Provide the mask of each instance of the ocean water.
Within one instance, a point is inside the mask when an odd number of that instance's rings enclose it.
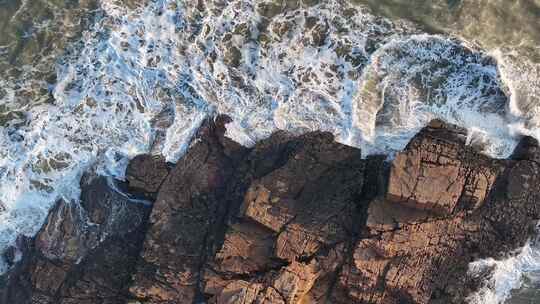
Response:
[[[427,121],[437,117],[469,128],[468,142],[494,157],[508,157],[521,134],[540,136],[540,2],[530,0],[435,0],[431,1],[365,0],[224,1],[120,0],[0,0],[0,251],[14,244],[18,235],[34,236],[56,199],[78,200],[78,177],[91,166],[103,174],[121,178],[128,160],[140,153],[157,153],[174,162],[185,152],[195,131],[204,119],[217,113],[226,113],[235,120],[228,127],[226,135],[247,146],[279,129],[300,133],[312,130],[328,130],[341,142],[362,148],[364,154],[398,152]],[[535,284],[540,268],[540,253],[535,241],[501,261],[488,260],[472,263],[471,272],[494,266],[494,274],[479,293],[471,296],[470,303],[502,303],[513,295],[514,304],[535,297]],[[0,261],[0,272],[9,267]]]

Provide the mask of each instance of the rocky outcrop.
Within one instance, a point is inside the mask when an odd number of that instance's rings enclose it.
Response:
[[[6,284],[0,288],[0,303],[64,304],[125,303],[129,297],[126,287],[131,278],[145,233],[147,219],[151,208],[149,202],[134,200],[119,191],[114,181],[91,175],[85,175],[81,182],[82,193],[79,201],[59,201],[51,211],[42,228],[33,240],[21,239],[18,248],[23,250],[22,260],[2,278]]]
[[[144,303],[205,301],[211,303],[408,303],[460,303],[477,285],[467,279],[467,264],[473,260],[505,252],[524,244],[529,226],[539,217],[534,199],[509,198],[510,193],[526,192],[533,197],[536,191],[529,192],[539,175],[534,171],[522,172],[520,168],[534,168],[535,143],[525,138],[518,150],[533,151],[517,155],[514,160],[493,160],[465,145],[466,131],[435,120],[415,137],[388,167],[380,156],[362,160],[358,150],[335,143],[328,133],[311,133],[295,138],[283,133],[277,133],[247,153],[242,161],[211,161],[212,167],[201,165],[199,145],[208,146],[204,139],[191,149],[196,157],[188,154],[180,164],[202,168],[202,172],[227,172],[225,179],[219,179],[220,200],[215,201],[215,190],[192,191],[180,196],[184,201],[168,196],[158,200],[154,208],[156,235],[148,234],[143,255],[145,260],[131,289]],[[196,226],[205,236],[191,239],[189,246],[182,245],[184,237],[177,235],[176,243],[162,241],[165,227],[172,231],[191,231]],[[206,222],[195,225],[183,218],[198,208],[193,201],[209,207],[196,212],[194,218],[204,218]],[[187,189],[203,184],[198,178],[191,184],[184,178],[169,183],[188,185]],[[184,208],[175,212],[170,212],[171,205]],[[222,141],[227,141],[220,132],[214,135]],[[190,259],[183,252],[190,248],[197,248],[188,252]],[[192,172],[183,167],[178,172]],[[513,205],[512,212],[503,205]],[[503,225],[508,227],[503,230],[496,230]],[[206,162],[216,157],[205,157]],[[163,204],[168,209],[157,209]]]
[[[258,303],[463,303],[466,296],[480,286],[479,278],[467,275],[468,263],[480,258],[499,257],[524,244],[540,214],[537,204],[540,187],[540,150],[535,140],[525,137],[509,160],[494,160],[467,146],[465,130],[439,121],[433,121],[413,138],[407,147],[390,162],[383,156],[361,157],[360,150],[336,143],[330,133],[315,132],[297,136],[279,131],[249,150],[224,137],[228,117],[220,116],[203,124],[186,155],[175,165],[167,164],[162,158],[145,155],[133,159],[126,172],[127,184],[115,183],[99,177],[84,177],[82,183],[83,192],[79,203],[59,202],[35,239],[21,239],[18,250],[6,255],[13,261],[12,270],[4,276],[1,303]]]
[[[228,183],[234,179],[233,174],[237,163],[230,155],[231,151],[244,150],[223,136],[225,129],[223,124],[209,123],[202,127],[197,134],[197,141],[169,174],[161,187],[150,218],[150,227],[147,233],[143,251],[141,255],[143,260],[134,276],[135,284],[130,289],[136,297],[152,302],[189,303],[196,298],[201,287],[202,266],[211,255],[224,232],[224,223],[230,204],[228,200]]]
[[[434,121],[417,135],[392,163],[386,196],[377,198],[370,203],[366,225],[366,237],[360,238],[355,246],[351,261],[345,265],[339,280],[341,287],[353,302],[366,303],[462,303],[466,295],[477,287],[478,281],[470,282],[466,276],[468,263],[480,258],[495,256],[522,245],[539,215],[537,190],[531,191],[531,185],[539,185],[538,165],[528,157],[519,161],[490,159],[478,153],[465,144],[463,131],[438,121]],[[531,140],[526,138],[519,146],[524,145]]]
[[[465,145],[466,131],[455,127],[447,127],[443,122],[435,120],[411,141],[403,153],[398,154],[393,162],[390,177],[387,196],[389,200],[417,209],[424,210],[444,215],[449,215],[463,209],[474,210],[482,204],[492,187],[495,180],[505,167],[502,163],[489,159],[485,156],[475,152],[469,147]]]

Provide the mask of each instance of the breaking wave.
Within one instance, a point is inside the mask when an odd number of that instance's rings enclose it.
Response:
[[[475,275],[485,273],[486,271],[491,272],[487,280],[480,289],[468,298],[469,303],[488,304],[496,304],[503,303],[511,297],[511,291],[522,287],[523,283],[523,274],[528,272],[536,278],[530,278],[538,280],[538,271],[540,271],[540,252],[538,249],[538,244],[528,243],[513,255],[503,260],[486,259],[473,262],[469,266],[469,271],[471,275]]]
[[[94,166],[100,173],[121,178],[128,160],[139,153],[161,153],[170,161],[176,161],[186,150],[195,131],[205,118],[219,112],[233,117],[226,135],[248,147],[278,129],[301,133],[312,130],[332,131],[340,142],[361,148],[364,153],[393,153],[402,149],[411,137],[432,118],[438,117],[470,129],[469,142],[493,157],[507,157],[516,143],[516,135],[527,134],[540,138],[538,65],[524,63],[505,53],[487,52],[456,37],[426,34],[412,24],[375,16],[365,7],[342,1],[328,1],[315,5],[290,2],[246,1],[206,1],[197,3],[159,0],[133,7],[111,0],[102,0],[94,25],[85,32],[75,51],[62,57],[57,64],[56,84],[50,89],[55,100],[30,107],[23,115],[13,117],[0,127],[0,201],[3,210],[0,215],[0,249],[13,245],[18,235],[33,236],[38,230],[56,199],[77,200],[80,191],[78,181],[85,170]],[[2,96],[8,102],[17,92]]]

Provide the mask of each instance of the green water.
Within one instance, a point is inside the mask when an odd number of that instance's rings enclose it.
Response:
[[[12,111],[20,111],[34,105],[46,102],[52,102],[49,90],[50,85],[55,83],[55,63],[59,56],[65,53],[69,46],[80,39],[81,34],[91,19],[91,12],[97,8],[97,1],[90,0],[0,0],[0,125],[14,115]]]
[[[512,48],[517,49],[534,62],[540,62],[540,0],[354,0],[360,3],[367,4],[377,13],[393,18],[403,18],[424,26],[425,28],[434,32],[443,32],[455,34],[471,41],[475,41],[486,49],[505,48]]]
[[[68,46],[78,39],[89,21],[88,14],[98,6],[98,0],[0,0],[0,79],[12,83],[17,83],[17,93],[8,104],[1,104],[9,93],[0,84],[0,113],[5,113],[6,108],[11,110],[20,108],[30,103],[45,102],[49,100],[47,89],[49,83],[54,83],[54,61]],[[487,50],[502,49],[508,52],[514,52],[534,63],[540,63],[540,0],[356,0],[352,0],[356,3],[369,6],[375,13],[394,19],[402,19],[410,21],[433,33],[450,33],[474,42]],[[312,5],[318,2],[314,0],[302,1],[289,0],[285,1],[271,1],[267,7],[269,15],[276,14],[286,9],[293,9],[301,5]],[[129,7],[136,7],[139,1],[124,0],[117,3]]]

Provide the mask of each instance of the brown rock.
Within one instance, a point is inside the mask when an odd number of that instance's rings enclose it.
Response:
[[[214,244],[217,240],[222,238],[223,222],[228,212],[227,200],[224,199],[227,188],[227,183],[231,178],[235,164],[227,155],[222,142],[227,140],[224,136],[224,127],[209,119],[198,132],[196,142],[170,173],[161,187],[150,218],[151,225],[147,234],[142,255],[143,261],[134,276],[134,283],[130,290],[136,297],[145,299],[151,303],[162,301],[182,303],[190,303],[202,295],[200,290],[201,286],[202,266],[208,257],[215,253]]]
[[[460,134],[448,134],[449,130],[460,130],[452,127],[440,130],[441,122],[436,122],[420,132],[394,161],[391,169],[387,197],[371,201],[368,211],[366,237],[361,237],[355,246],[351,261],[345,264],[340,274],[336,291],[334,297],[337,301],[367,303],[462,303],[468,292],[479,286],[470,286],[467,277],[468,263],[476,259],[500,254],[523,245],[530,226],[539,215],[537,204],[531,200],[537,190],[530,191],[540,177],[537,164],[529,161],[520,162],[492,160],[465,146]],[[441,173],[446,179],[440,179]]]
[[[204,123],[186,155],[170,170],[162,159],[142,155],[132,161],[127,172],[129,187],[103,178],[83,178],[80,203],[58,202],[34,240],[21,239],[20,244],[4,255],[12,264],[12,269],[0,278],[0,303],[68,304],[83,303],[239,303],[250,304],[365,303],[369,304],[410,303],[463,303],[466,296],[479,287],[479,278],[489,277],[489,268],[471,276],[467,271],[469,263],[479,258],[498,257],[524,244],[540,214],[540,165],[536,161],[537,142],[524,138],[510,161],[490,159],[466,144],[464,130],[437,120],[425,127],[390,164],[381,155],[362,159],[359,150],[336,143],[330,133],[314,132],[296,137],[284,132],[277,132],[251,149],[241,147],[224,136],[229,117],[219,116]],[[156,201],[152,206],[117,190],[126,188]],[[148,223],[146,216],[153,207]]]
[[[364,163],[358,150],[335,143],[331,134],[317,132],[296,138],[284,133],[278,133],[255,147],[240,165],[222,151],[223,132],[212,121],[200,133],[197,143],[171,172],[160,190],[151,218],[151,225],[143,254],[145,262],[135,277],[135,283],[131,289],[135,296],[153,301],[189,301],[205,295],[218,303],[241,299],[258,303],[276,303],[278,298],[285,303],[297,301],[308,293],[318,277],[318,263],[316,257],[337,244],[350,241],[349,231],[354,231],[353,223],[354,211],[357,207],[353,199],[362,189]],[[159,268],[159,276],[147,271]]]
[[[216,269],[224,273],[247,274],[265,270],[273,266],[272,256],[272,252],[274,241],[274,233],[256,224],[247,222],[233,224],[228,230],[221,248],[215,256]]]
[[[160,156],[144,155],[140,155],[131,160],[126,171],[126,178],[129,184],[130,191],[134,193],[139,193],[150,198],[155,198],[156,195],[161,185],[169,173],[169,168],[164,159]]]
[[[435,120],[418,134],[390,166],[387,192],[383,191],[387,169],[382,156],[362,160],[358,150],[335,143],[329,134],[316,132],[297,137],[281,132],[258,144],[252,151],[233,161],[228,157],[211,165],[196,165],[200,169],[194,177],[184,166],[182,172],[191,178],[172,180],[160,191],[171,191],[177,198],[156,203],[168,208],[154,210],[156,221],[153,228],[160,237],[174,231],[175,240],[149,235],[144,263],[158,270],[167,283],[161,285],[157,279],[148,284],[142,276],[136,276],[134,290],[138,296],[165,301],[190,301],[203,296],[210,303],[428,303],[435,301],[460,304],[473,287],[467,278],[467,265],[472,260],[504,252],[520,245],[526,239],[528,226],[540,212],[530,198],[538,176],[538,167],[528,160],[520,162],[493,160],[466,146],[464,130]],[[214,142],[202,136],[205,149],[195,146],[180,164],[198,164],[197,155],[208,155],[201,152],[222,150],[213,148]],[[227,168],[229,178],[216,179],[207,177]],[[182,194],[178,189],[194,189],[195,196]],[[205,208],[193,214],[201,199]],[[504,199],[512,210],[499,207]],[[210,154],[205,161],[217,158]],[[197,223],[190,219],[206,219]],[[226,200],[215,200],[222,195]]]
[[[502,169],[496,162],[491,162],[484,156],[465,146],[461,133],[452,133],[447,130],[460,130],[456,127],[445,124],[440,121],[434,121],[410,142],[404,152],[398,154],[392,164],[387,196],[389,200],[404,204],[419,209],[427,210],[444,215],[451,214],[461,208],[472,210],[480,206]]]
[[[242,207],[243,211],[243,216],[253,220],[276,232],[278,232],[295,216],[286,209],[291,204],[284,201],[279,196],[271,197],[272,193],[262,185],[255,184],[248,191],[244,200],[244,203]],[[278,182],[280,186],[285,187],[287,186],[282,182]]]
[[[149,206],[130,199],[109,186],[111,182],[104,178],[86,175],[81,182],[82,192],[80,202],[71,202],[59,201],[51,211],[44,225],[33,241],[29,240],[23,247],[22,260],[6,276],[18,275],[8,281],[7,290],[3,292],[0,287],[0,303],[35,304],[59,304],[124,303],[127,299],[127,287],[144,234],[144,226],[150,210]]]
[[[227,304],[244,303],[248,304],[253,303],[259,298],[259,294],[262,288],[261,284],[254,283],[250,283],[242,280],[238,280],[232,282],[226,286],[216,299],[215,302],[218,304]]]

